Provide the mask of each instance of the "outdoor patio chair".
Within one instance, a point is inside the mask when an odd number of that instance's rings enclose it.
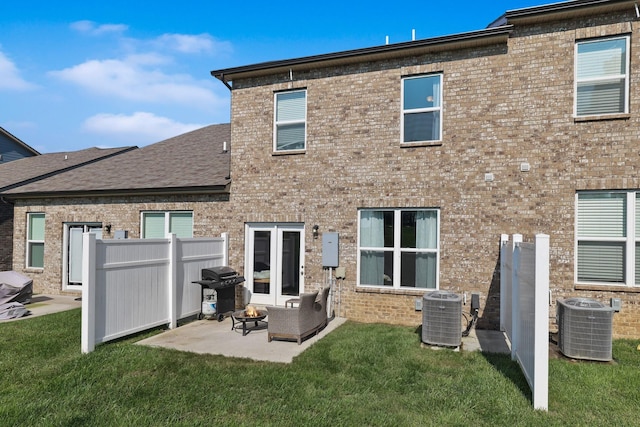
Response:
[[[300,345],[304,338],[319,331],[321,318],[319,313],[322,309],[321,304],[315,300],[318,295],[318,291],[309,293],[302,293],[299,298],[299,303],[298,307],[286,307],[270,306],[266,307],[268,312],[268,341],[271,342],[273,338],[284,339],[295,339]]]
[[[320,310],[316,311],[318,328],[321,329],[327,325],[328,321],[327,308],[328,298],[330,290],[330,287],[324,287],[318,294],[316,298],[316,302],[320,305]]]

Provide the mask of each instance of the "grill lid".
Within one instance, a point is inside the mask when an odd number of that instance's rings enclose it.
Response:
[[[222,281],[230,279],[238,276],[237,272],[229,266],[217,266],[219,267],[214,267],[202,269],[201,276],[203,280]]]

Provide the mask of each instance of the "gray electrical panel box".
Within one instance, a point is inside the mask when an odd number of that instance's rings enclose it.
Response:
[[[339,250],[339,238],[338,233],[334,232],[326,232],[322,234],[322,259],[323,267],[339,267],[339,258],[338,254]]]

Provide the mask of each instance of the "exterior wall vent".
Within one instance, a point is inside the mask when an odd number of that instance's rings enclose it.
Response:
[[[557,311],[558,335],[558,348],[566,356],[570,358],[603,361],[612,361],[612,324],[614,309],[598,301],[584,298],[571,298],[564,300],[558,300]]]
[[[461,345],[462,333],[461,323],[462,313],[462,297],[454,293],[442,291],[434,291],[424,295],[422,305],[423,320],[422,329],[422,341],[427,344],[443,346],[457,347]]]

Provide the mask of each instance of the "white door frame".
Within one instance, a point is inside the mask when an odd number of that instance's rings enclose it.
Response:
[[[84,233],[90,231],[96,234],[97,239],[102,239],[102,224],[98,222],[67,222],[63,223],[62,272],[62,289],[70,291],[78,291],[82,290],[82,286],[76,282],[70,282],[69,279],[70,270],[69,266],[70,260],[70,245],[71,229],[82,227]]]
[[[286,300],[297,297],[300,293],[304,292],[304,276],[305,232],[303,223],[245,223],[245,285],[248,292],[250,303],[269,305],[278,305],[283,306]],[[298,270],[289,274],[296,274],[299,281],[298,294],[283,294],[282,284],[283,270],[283,262],[284,232],[299,232],[299,251]],[[262,284],[263,289],[268,288],[268,292],[262,293],[254,292],[254,268],[255,232],[264,231],[270,232],[269,249],[270,266],[267,273],[263,272],[262,276],[255,279],[267,282]],[[260,287],[260,283],[255,282]]]

